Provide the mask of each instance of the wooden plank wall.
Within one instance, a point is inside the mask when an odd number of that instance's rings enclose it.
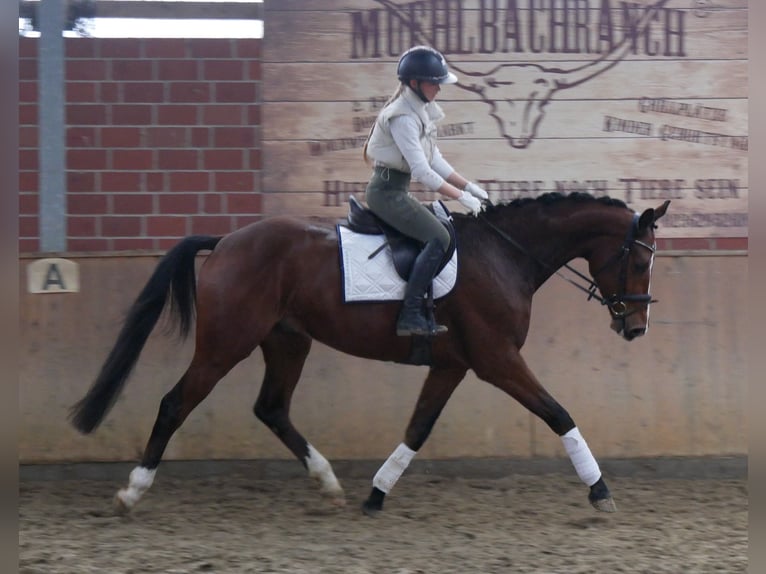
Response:
[[[688,1],[530,0],[286,0],[266,3],[263,63],[263,206],[265,214],[292,213],[342,217],[349,192],[361,199],[370,171],[360,155],[371,122],[396,85],[396,62],[400,52],[415,43],[428,43],[443,51],[461,82],[443,88],[438,98],[447,115],[440,128],[440,147],[446,158],[463,174],[484,184],[495,201],[555,191],[581,191],[623,199],[637,210],[655,206],[668,197],[674,201],[660,233],[667,238],[746,238],[748,193],[747,0]],[[417,186],[413,187],[424,201],[432,196]]]

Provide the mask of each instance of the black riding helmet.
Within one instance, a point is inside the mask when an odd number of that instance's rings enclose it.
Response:
[[[410,48],[401,55],[397,68],[398,79],[405,84],[409,84],[409,80],[426,81],[441,84],[452,84],[458,81],[457,77],[449,71],[443,55],[439,51],[427,46],[421,45]],[[418,82],[417,94],[423,101],[427,101],[421,90]]]

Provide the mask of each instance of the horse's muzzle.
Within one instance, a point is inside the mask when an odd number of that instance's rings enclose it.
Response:
[[[646,332],[646,327],[635,327],[624,331],[623,335],[626,340],[630,341],[638,337],[643,336]]]
[[[639,325],[627,327],[625,318],[616,318],[611,321],[610,326],[612,330],[621,335],[626,341],[631,341],[638,337],[642,336],[646,333],[647,329],[645,325]]]

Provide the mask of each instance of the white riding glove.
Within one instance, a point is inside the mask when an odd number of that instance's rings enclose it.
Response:
[[[482,188],[478,185],[472,182],[470,182],[465,186],[464,191],[468,192],[472,195],[480,200],[487,200],[489,197],[487,192]]]
[[[481,209],[481,202],[467,191],[463,191],[461,196],[462,197],[458,198],[458,202],[469,210],[473,216],[477,216]]]

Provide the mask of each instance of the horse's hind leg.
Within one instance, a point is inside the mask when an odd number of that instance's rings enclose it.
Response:
[[[289,417],[291,399],[312,343],[311,337],[278,325],[267,337],[261,345],[265,363],[265,372],[262,387],[254,407],[254,413],[285,445],[302,463],[310,476],[318,481],[321,494],[331,499],[334,504],[341,505],[345,504],[344,492],[335,475],[330,464],[294,427]]]
[[[172,436],[189,414],[210,392],[218,382],[238,360],[232,359],[226,362],[214,361],[195,353],[192,363],[173,389],[166,394],[161,401],[158,414],[150,437],[144,452],[140,465],[131,471],[128,486],[117,493],[115,503],[119,512],[127,512],[136,504],[152,483],[163,454]]]
[[[367,516],[374,516],[381,510],[386,495],[393,487],[407,467],[416,453],[424,444],[441,412],[455,389],[467,372],[464,368],[445,370],[439,370],[431,368],[422,388],[406,431],[404,440],[389,457],[373,478],[373,487],[367,500],[363,503],[362,510]]]

